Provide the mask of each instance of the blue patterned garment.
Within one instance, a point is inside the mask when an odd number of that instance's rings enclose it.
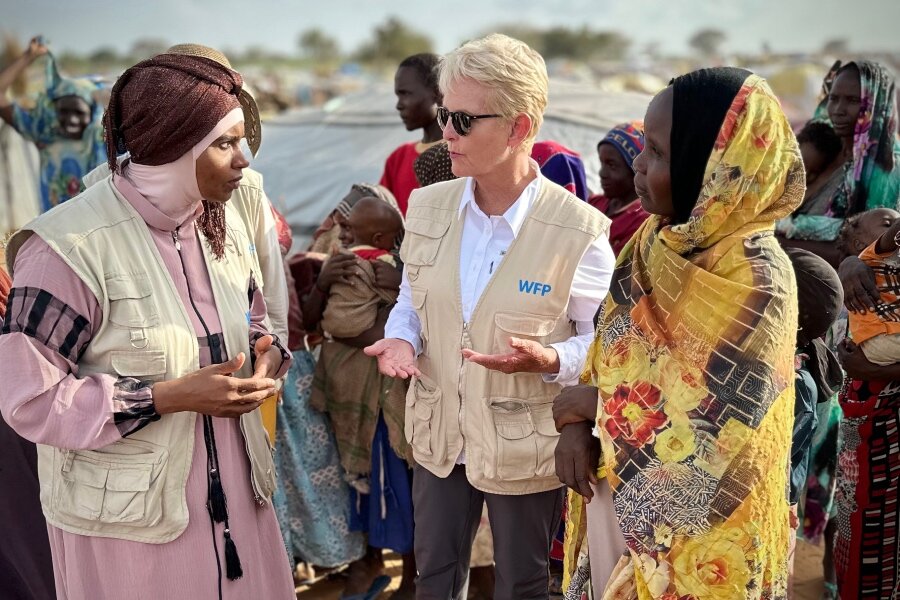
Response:
[[[103,106],[93,97],[99,86],[87,78],[69,79],[60,77],[53,56],[47,55],[46,90],[38,96],[34,108],[26,109],[16,104],[13,105],[13,125],[23,137],[35,143],[39,150],[41,169],[40,177],[41,211],[44,212],[80,193],[84,189],[82,178],[97,166],[107,161],[102,122]],[[85,129],[80,140],[68,139],[61,135],[55,101],[65,96],[76,96],[91,105],[91,121]]]
[[[308,406],[316,360],[310,352],[299,350],[293,353],[294,360],[287,375],[283,392],[283,403],[278,407],[275,461],[279,482],[273,500],[292,567],[298,559],[320,567],[335,567],[349,563],[363,556],[365,549],[365,538],[361,533],[349,531],[350,495],[338,454],[336,443],[328,417]]]

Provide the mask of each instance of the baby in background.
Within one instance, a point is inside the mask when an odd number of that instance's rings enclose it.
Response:
[[[340,234],[341,243],[347,248],[341,252],[350,252],[358,257],[356,273],[346,280],[332,284],[322,321],[322,329],[333,337],[342,338],[354,337],[374,326],[379,308],[396,302],[397,291],[380,288],[375,284],[375,270],[371,261],[382,261],[398,269],[398,260],[391,252],[396,246],[397,241],[403,232],[403,221],[399,212],[383,200],[373,197],[367,197],[361,199],[354,205]]]
[[[874,271],[876,284],[881,300],[873,311],[863,313],[849,312],[850,338],[858,344],[869,361],[879,365],[895,364],[900,353],[900,212],[880,207],[850,218],[841,237],[845,243],[858,239],[876,239],[859,253],[859,258]]]
[[[819,178],[834,162],[843,147],[840,139],[829,124],[821,121],[809,121],[797,135],[798,142],[806,173],[807,188],[813,187]]]

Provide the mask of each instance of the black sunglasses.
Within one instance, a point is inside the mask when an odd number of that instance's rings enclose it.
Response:
[[[498,114],[470,115],[461,111],[450,112],[446,107],[439,106],[437,110],[437,120],[439,125],[442,130],[446,128],[448,121],[452,122],[453,127],[457,134],[461,136],[469,135],[474,121],[479,119],[496,118],[503,117]]]

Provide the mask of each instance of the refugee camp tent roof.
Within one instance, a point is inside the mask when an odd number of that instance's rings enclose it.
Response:
[[[400,144],[417,140],[417,133],[404,130],[394,107],[396,101],[392,89],[384,85],[334,99],[322,107],[300,109],[283,114],[264,123],[263,142],[259,155],[251,165],[263,174],[266,192],[291,225],[295,236],[295,250],[305,248],[311,234],[355,182],[378,182],[387,156]],[[604,92],[587,85],[552,80],[549,107],[538,139],[556,141],[581,154],[586,166],[589,188],[599,189],[596,144],[614,124],[642,118],[650,97],[644,94],[629,92]]]

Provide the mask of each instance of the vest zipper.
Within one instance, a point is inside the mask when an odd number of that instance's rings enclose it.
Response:
[[[214,360],[217,356],[221,359],[224,358],[220,353],[218,337],[214,338],[210,334],[210,332],[192,297],[191,288],[186,271],[183,255],[182,256],[179,234],[180,227],[177,227],[172,233],[172,238],[180,260],[187,287],[189,299],[192,307],[200,322],[209,341],[210,345],[211,354]],[[250,471],[251,486],[254,496],[254,500],[260,505],[266,504],[263,499],[257,492],[256,485],[254,481],[252,465]],[[241,421],[240,426],[245,439],[245,449],[250,459],[249,441],[246,434],[243,430],[243,425]]]
[[[458,393],[460,400],[460,410],[458,416],[458,424],[461,436],[463,437],[463,449],[465,449],[465,437],[464,433],[465,411],[464,391],[465,385],[464,377],[466,360],[460,355],[460,361],[458,383]],[[472,349],[472,345],[469,330],[469,322],[463,322],[463,328],[461,338],[461,348],[466,349]]]
[[[194,301],[191,291],[191,286],[186,272],[186,268],[181,250],[179,235],[180,226],[171,232],[175,248],[178,253],[187,288],[190,303],[201,324],[202,327],[210,344],[211,354],[213,360],[222,358],[218,346],[218,339],[214,340],[211,335],[207,325]]]

